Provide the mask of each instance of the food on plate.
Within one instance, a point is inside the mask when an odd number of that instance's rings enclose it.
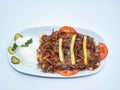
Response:
[[[32,38],[28,37],[23,37],[20,33],[16,33],[18,34],[15,34],[14,38],[14,42],[13,46],[9,46],[8,48],[8,52],[11,54],[15,54],[16,53],[16,49],[19,47],[28,47],[30,43],[31,44],[33,42]]]
[[[19,38],[20,38],[24,37],[19,33],[16,33],[14,36],[14,41],[15,41]]]
[[[14,56],[11,57],[11,62],[14,64],[19,64],[20,62],[19,58],[18,58]]]
[[[59,31],[60,32],[64,32],[67,33],[65,32],[70,33],[76,33],[76,30],[72,27],[68,26],[64,26],[60,28]]]
[[[84,55],[83,61],[86,66],[88,64],[87,55],[87,44],[86,46],[87,42],[87,37],[88,36],[84,35],[83,40],[83,46],[82,44],[83,48],[82,46],[83,50],[83,57]]]
[[[94,38],[88,35],[85,35],[77,32],[73,27],[67,26],[63,26],[57,31],[53,31],[52,34],[49,35],[45,34],[41,36],[40,41],[40,45],[38,49],[37,50],[38,65],[40,69],[42,69],[43,72],[53,73],[57,73],[64,76],[69,76],[77,74],[79,71],[88,70],[94,70],[98,68],[100,64],[101,61],[107,56],[108,52],[107,46],[103,43],[101,42],[97,45],[94,40]]]
[[[11,46],[8,47],[8,52],[11,54],[15,54],[16,52],[17,51],[12,49],[14,48]]]
[[[37,65],[38,64],[37,59],[36,49],[35,49],[28,47],[21,47],[23,48],[19,48],[17,52],[17,53],[20,58],[21,63],[26,66],[30,66]]]
[[[108,54],[108,50],[106,45],[103,43],[99,42],[98,47],[99,45],[100,51],[100,60],[103,60],[106,56]]]
[[[13,46],[9,46],[8,48],[8,52],[12,55],[11,60],[12,63],[15,64],[19,64],[20,63],[26,66],[32,66],[37,64],[38,62],[37,63],[37,58],[36,49],[38,48],[39,44],[39,39],[37,38],[32,38],[28,36],[24,36],[24,38],[20,33],[16,33],[18,34],[15,34],[14,38],[14,42]]]
[[[17,65],[19,66],[17,68],[15,67],[18,71],[22,70],[21,72],[23,72],[29,74],[29,72],[24,72],[29,69],[30,69],[31,73],[38,75],[39,71],[39,69],[43,71],[43,73],[39,73],[49,77],[49,74],[44,74],[44,72],[49,73],[56,73],[65,76],[71,76],[76,75],[74,76],[79,76],[82,70],[83,71],[88,72],[88,73],[84,75],[90,75],[88,71],[92,72],[94,69],[96,73],[98,69],[98,72],[102,66],[103,68],[104,62],[104,61],[108,53],[108,50],[106,45],[102,42],[103,40],[98,35],[98,38],[100,38],[101,42],[98,42],[96,38],[97,36],[96,34],[95,39],[93,37],[86,34],[83,34],[79,32],[76,31],[78,30],[74,28],[69,26],[63,26],[57,30],[53,30],[51,34],[48,35],[46,34],[43,35],[38,38],[38,34],[35,35],[31,34],[35,37],[25,36],[29,34],[29,30],[26,35],[25,35],[24,31],[20,33],[24,33],[25,37],[22,34],[18,33],[15,34],[14,39],[13,45],[8,47],[9,57],[10,55],[10,61],[13,67]],[[82,76],[84,72],[81,74]],[[38,67],[38,68],[36,67],[37,65]],[[54,74],[53,77],[55,77]],[[36,71],[37,68],[37,73]],[[32,67],[32,71],[31,69]]]

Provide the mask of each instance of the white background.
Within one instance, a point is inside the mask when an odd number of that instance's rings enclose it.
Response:
[[[119,41],[120,35],[120,1],[118,0],[0,0],[0,90],[63,90],[89,90],[119,90],[120,88],[120,57],[119,59],[120,53],[119,55],[120,47],[120,39]],[[73,79],[52,79],[29,76],[17,72],[9,65],[7,55],[7,50],[8,44],[11,39],[14,35],[15,33],[27,28],[41,26],[46,26],[50,25],[69,25],[89,29],[96,32],[102,36],[106,42],[107,45],[109,50],[108,60],[106,65],[104,69],[100,72],[95,75],[92,76]],[[43,33],[45,32],[44,30]]]

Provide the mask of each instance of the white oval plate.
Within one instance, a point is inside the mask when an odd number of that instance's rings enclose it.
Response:
[[[106,62],[106,60],[104,60],[100,62],[100,66],[95,70],[91,71],[88,70],[82,71],[73,76],[69,76],[65,77],[67,76],[62,76],[56,73],[55,74],[47,73],[42,72],[42,71],[41,69],[36,66],[38,65],[30,66],[26,66],[22,64],[21,63],[16,65],[17,64],[12,64],[11,61],[11,56],[13,56],[8,53],[8,59],[11,66],[16,70],[22,73],[30,75],[43,77],[58,78],[67,78],[76,77],[80,77],[87,76],[95,74],[103,69],[104,66]],[[56,30],[57,30],[61,27],[57,26],[48,26],[44,27],[41,27],[31,28],[24,30],[20,32],[18,33],[20,33],[24,36],[29,36],[35,38],[33,37],[41,38],[39,37],[43,34],[51,34],[52,32],[53,27],[55,31]],[[93,37],[97,44],[99,42],[104,42],[103,38],[94,32],[92,31],[80,28],[74,28],[78,31],[77,32],[88,35],[92,37]],[[13,45],[13,41],[11,41],[9,45],[9,46]]]

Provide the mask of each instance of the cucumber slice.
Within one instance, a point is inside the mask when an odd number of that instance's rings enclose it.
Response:
[[[14,47],[11,46],[9,47],[8,48],[8,52],[11,54],[15,54],[16,53],[16,49],[14,52],[12,49]]]
[[[11,62],[14,64],[19,64],[20,63],[20,59],[16,58],[18,57],[12,56],[11,58]]]
[[[19,33],[16,33],[14,37],[14,41],[15,41],[19,38],[20,38],[24,37]]]

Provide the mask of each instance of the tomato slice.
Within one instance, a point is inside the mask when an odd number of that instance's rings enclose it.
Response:
[[[66,76],[71,76],[76,74],[80,71],[78,70],[57,70],[56,72],[61,75]]]
[[[68,26],[64,26],[60,28],[59,31],[61,32],[72,33],[76,33],[76,30],[72,27]]]
[[[99,44],[98,44],[100,48],[100,60],[102,60],[108,55],[108,51],[107,46],[103,43],[99,42]]]

